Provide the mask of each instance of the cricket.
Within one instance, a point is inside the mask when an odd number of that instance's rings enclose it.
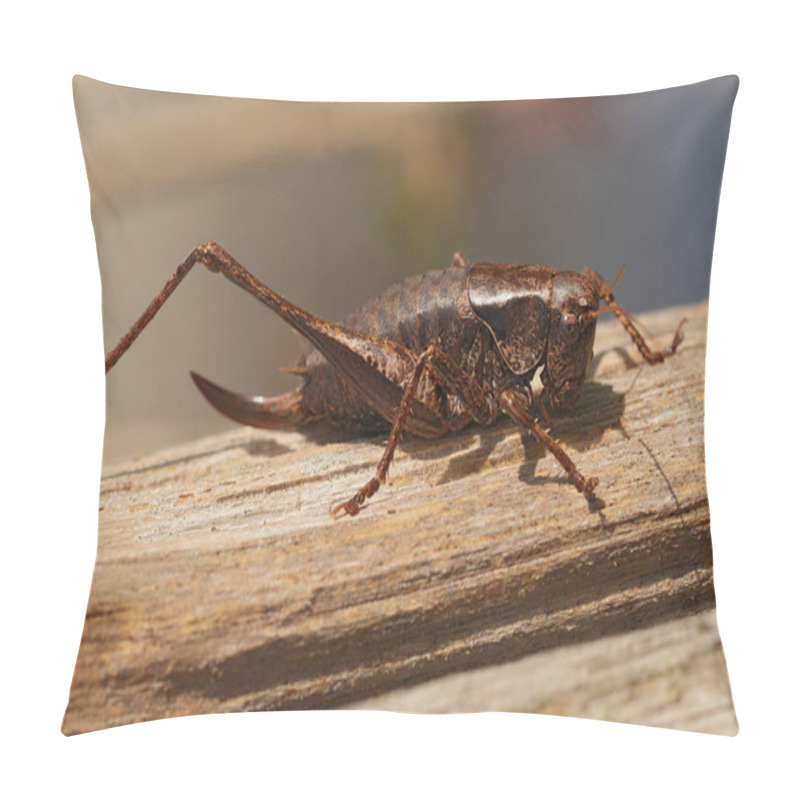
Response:
[[[300,388],[275,397],[246,396],[228,390],[195,373],[190,373],[198,389],[217,411],[239,423],[257,428],[296,429],[320,421],[361,435],[390,432],[374,476],[348,499],[332,508],[333,516],[355,516],[386,480],[392,459],[404,433],[425,437],[442,437],[469,424],[492,425],[502,413],[515,421],[559,461],[575,489],[587,496],[594,494],[599,478],[584,476],[567,453],[546,431],[552,412],[576,406],[593,354],[597,318],[608,310],[618,318],[646,362],[654,365],[675,354],[683,339],[684,320],[679,321],[671,345],[663,351],[652,351],[629,313],[617,303],[612,293],[622,274],[609,286],[592,268],[577,272],[521,263],[469,263],[457,252],[449,267],[414,276],[392,286],[335,325],[295,305],[259,281],[220,245],[212,241],[193,248],[138,320],[105,359],[107,374],[135,341],[196,263],[219,273],[272,309],[309,342],[296,366],[286,370],[303,379]],[[538,375],[544,389],[535,397],[530,382]]]

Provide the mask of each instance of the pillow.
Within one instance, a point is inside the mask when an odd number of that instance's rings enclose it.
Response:
[[[352,707],[427,712],[509,710],[578,716],[732,735],[738,728],[716,622],[703,437],[704,354],[710,267],[727,138],[738,78],[729,76],[688,86],[628,96],[503,102],[404,104],[299,103],[182,95],[130,89],[75,77],[74,91],[102,277],[105,348],[111,353],[153,298],[169,295],[171,274],[199,262],[109,372],[97,563],[63,731],[71,734],[159,718],[226,711]]]

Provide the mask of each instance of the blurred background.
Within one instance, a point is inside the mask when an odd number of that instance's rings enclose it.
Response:
[[[470,261],[522,261],[572,269],[593,266],[611,282],[623,264],[627,271],[615,294],[634,313],[707,298],[719,192],[732,103],[739,82],[732,76],[674,89],[618,97],[446,104],[335,104],[233,99],[163,93],[118,87],[76,76],[75,102],[92,198],[92,213],[102,278],[105,350],[112,349],[194,245],[214,238],[265,283],[310,312],[335,321],[404,276],[447,266],[457,249]],[[182,284],[140,339],[108,376],[105,463],[232,427],[232,423],[210,409],[187,375],[191,368],[232,390],[253,394],[277,394],[297,386],[298,380],[277,370],[294,364],[305,343],[273,313],[224,279],[198,267]]]

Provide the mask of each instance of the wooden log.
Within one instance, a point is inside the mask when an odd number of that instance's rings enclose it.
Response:
[[[555,664],[566,678],[533,699],[520,689],[525,680],[502,680],[509,693],[501,699],[487,685],[485,706],[568,713],[735,734],[736,723],[713,612],[712,560],[704,466],[703,411],[706,305],[701,305],[642,316],[658,345],[668,343],[678,319],[687,315],[686,340],[678,355],[657,366],[647,366],[615,320],[599,325],[591,378],[575,411],[553,421],[552,431],[585,473],[601,479],[593,500],[577,493],[555,460],[510,421],[439,440],[406,439],[398,452],[387,483],[356,518],[334,521],[328,511],[371,477],[382,450],[380,438],[352,439],[329,431],[263,432],[243,428],[104,469],[101,487],[98,555],[81,646],[62,730],[68,734],[157,718],[226,711],[341,707],[350,704],[420,711],[463,710],[464,684],[503,666],[516,675],[544,674]],[[667,682],[644,705],[623,703],[624,687],[642,682],[642,653],[652,667],[693,672],[688,661],[705,652],[698,691],[683,691],[683,702],[667,707],[675,687]],[[605,646],[618,655],[613,681],[581,680],[580,649]],[[435,704],[423,685],[438,686]],[[690,700],[702,695],[702,710]]]

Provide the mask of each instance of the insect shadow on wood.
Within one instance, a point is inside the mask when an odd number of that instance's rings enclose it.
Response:
[[[272,441],[267,441],[259,439],[247,442],[243,445],[243,449],[251,456],[256,457],[272,457],[290,452],[289,448],[285,446]]]
[[[302,378],[302,387],[276,397],[245,396],[230,391],[197,374],[190,373],[199,390],[218,411],[242,424],[271,429],[302,428],[321,421],[356,434],[389,434],[374,476],[349,499],[332,508],[333,515],[355,515],[386,479],[395,452],[404,433],[433,439],[461,431],[472,422],[486,427],[504,415],[514,420],[560,463],[572,485],[590,500],[599,482],[596,477],[585,477],[551,433],[551,422],[562,409],[576,408],[592,359],[597,317],[606,310],[614,312],[647,362],[654,365],[675,353],[682,339],[682,319],[667,350],[653,352],[629,315],[615,300],[610,286],[592,269],[580,273],[527,264],[469,264],[456,252],[450,267],[416,276],[394,285],[337,324],[327,322],[298,307],[263,284],[214,241],[192,249],[136,323],[106,358],[106,372],[112,369],[197,262],[222,275],[275,311],[310,343],[297,365],[286,370]],[[535,397],[530,384],[537,375],[543,388]]]

